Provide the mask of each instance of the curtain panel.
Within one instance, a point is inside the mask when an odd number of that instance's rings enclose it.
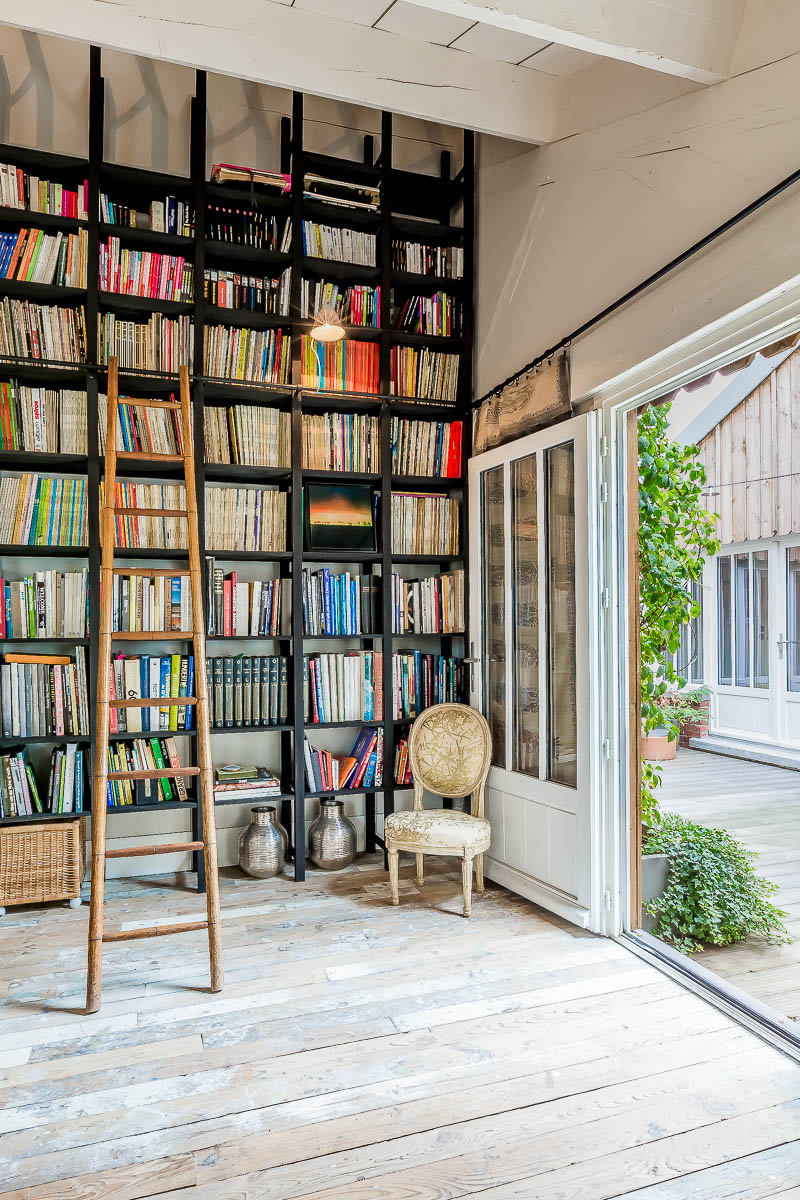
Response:
[[[515,379],[500,391],[483,402],[475,411],[473,417],[473,455],[505,442],[518,438],[571,413],[568,351],[563,351],[551,360]]]

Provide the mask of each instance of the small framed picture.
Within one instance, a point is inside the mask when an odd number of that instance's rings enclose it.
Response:
[[[375,501],[372,490],[368,485],[308,484],[305,490],[305,502],[304,509],[306,550],[375,550]]]

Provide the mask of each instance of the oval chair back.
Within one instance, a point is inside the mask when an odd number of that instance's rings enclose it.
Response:
[[[491,752],[491,735],[488,723],[481,713],[469,706],[457,703],[442,703],[429,707],[413,723],[409,740],[409,755],[414,784],[414,810],[422,810],[424,789],[446,798],[472,797],[471,816],[483,818],[484,814],[484,787],[490,764]]]

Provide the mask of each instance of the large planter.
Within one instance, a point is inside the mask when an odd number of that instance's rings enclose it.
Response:
[[[708,736],[709,730],[709,702],[705,701],[698,704],[696,718],[681,722],[680,728],[679,745],[683,748],[689,748],[691,738],[700,738]]]
[[[657,919],[650,915],[644,907],[645,903],[658,897],[666,890],[668,880],[669,864],[668,854],[643,854],[642,859],[642,928],[649,933],[653,933]]]
[[[677,751],[677,741],[669,739],[666,730],[658,729],[647,735],[640,735],[640,750],[641,758],[647,761],[667,761],[675,758]]]

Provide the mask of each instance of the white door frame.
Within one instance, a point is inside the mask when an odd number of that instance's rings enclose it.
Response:
[[[601,570],[599,574],[597,623],[603,640],[603,693],[598,702],[598,733],[609,752],[602,757],[600,825],[605,829],[606,933],[617,934],[631,927],[630,837],[632,804],[628,766],[630,753],[628,652],[630,643],[627,597],[627,515],[630,498],[627,494],[627,442],[626,417],[629,412],[713,370],[800,329],[800,277],[795,277],[780,287],[735,311],[593,390],[590,396],[573,398],[602,411],[601,446],[607,446],[609,452],[597,461],[608,490],[607,518],[604,531],[598,529],[595,551]],[[610,604],[604,609],[603,594],[610,596]]]
[[[535,779],[509,769],[491,768],[488,786],[508,796],[551,803],[553,808],[575,815],[577,848],[577,896],[571,896],[488,854],[485,867],[487,876],[583,927],[606,933],[604,898],[606,889],[602,850],[603,837],[599,782],[602,747],[598,722],[598,702],[602,692],[603,665],[597,620],[597,546],[601,519],[597,470],[600,451],[599,414],[592,413],[557,424],[472,458],[469,465],[470,541],[470,626],[475,640],[471,648],[472,656],[481,658],[482,596],[480,561],[482,547],[480,475],[501,465],[508,485],[511,461],[537,452],[537,471],[541,481],[542,450],[573,440],[575,448],[577,655],[585,686],[578,686],[578,787],[575,791],[542,778]],[[512,673],[511,586],[505,588],[507,689],[510,696]],[[505,505],[505,579],[511,579],[511,506]],[[483,707],[482,662],[471,674],[471,702],[477,707]],[[506,722],[506,763],[510,765],[513,731],[511,720]],[[544,629],[546,607],[542,590],[544,582],[540,575],[540,632]],[[540,697],[547,693],[542,685],[545,654],[540,654]]]

